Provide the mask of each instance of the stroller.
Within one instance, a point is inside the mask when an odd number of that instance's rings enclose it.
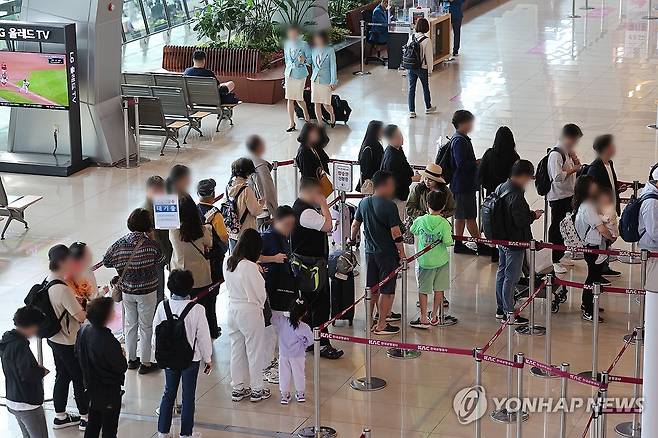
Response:
[[[535,286],[539,285],[552,271],[551,251],[548,249],[543,249],[537,252],[535,260]],[[514,299],[517,301],[527,298],[530,294],[530,284],[529,250],[526,250],[522,272],[522,276],[517,284]],[[559,312],[560,305],[567,301],[567,289],[564,285],[556,288],[554,287],[552,293],[551,310],[554,314]],[[541,298],[546,299],[546,291],[545,287],[537,293],[537,298]]]

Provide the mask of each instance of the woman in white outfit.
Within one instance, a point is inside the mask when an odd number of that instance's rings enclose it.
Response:
[[[337,85],[337,77],[336,56],[333,47],[328,44],[329,40],[326,32],[319,32],[313,38],[312,60],[311,91],[311,99],[314,104],[316,119],[320,125],[323,121],[322,112],[323,107],[329,115],[328,123],[333,127],[335,126],[335,116],[331,101],[332,94]]]
[[[230,369],[233,401],[238,402],[250,396],[250,401],[255,402],[269,398],[271,394],[269,388],[264,388],[263,379],[263,369],[266,361],[264,344],[265,340],[265,327],[263,309],[267,298],[264,279],[257,263],[262,251],[262,239],[257,231],[251,228],[243,231],[230,257],[225,260],[224,275],[229,298],[228,315],[229,338],[231,345]]]

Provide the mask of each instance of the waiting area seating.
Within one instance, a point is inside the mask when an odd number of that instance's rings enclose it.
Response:
[[[4,240],[6,231],[13,220],[16,220],[24,224],[26,230],[29,227],[24,215],[25,211],[28,207],[41,200],[43,196],[33,195],[18,196],[11,198],[7,196],[1,176],[0,179],[0,217],[8,217],[0,236],[0,239]]]
[[[189,121],[190,127],[185,137],[189,134],[189,130],[196,129],[201,135],[200,126],[197,122],[201,113],[217,114],[216,132],[219,132],[219,126],[223,120],[228,120],[231,126],[233,125],[232,117],[235,107],[240,103],[222,103],[216,80],[211,78],[184,76],[180,74],[164,73],[131,73],[123,72],[122,77],[122,94],[129,95],[143,96],[143,94],[129,94],[133,93],[147,93],[145,88],[134,88],[135,86],[150,87],[171,87],[180,89],[184,100],[192,117]],[[150,89],[150,96],[154,96]],[[166,109],[164,114],[168,115]]]
[[[160,136],[165,138],[160,151],[160,155],[164,156],[164,150],[169,140],[174,141],[179,149],[180,145],[178,139],[180,130],[190,124],[189,120],[166,118],[162,101],[157,97],[149,96],[144,94],[144,89],[151,89],[146,86],[130,86],[133,87],[144,87],[136,90],[140,95],[124,95],[123,99],[133,100],[137,97],[139,122],[139,134],[143,135]],[[128,119],[129,129],[134,133],[138,132],[135,123],[135,104],[128,103]]]

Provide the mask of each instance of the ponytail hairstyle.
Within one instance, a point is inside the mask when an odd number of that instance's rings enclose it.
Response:
[[[227,268],[229,272],[234,272],[241,260],[246,259],[255,263],[257,262],[260,257],[262,250],[262,239],[260,235],[256,230],[250,228],[243,231],[239,238],[237,243],[232,253],[227,260]]]
[[[290,316],[289,318],[291,326],[296,329],[299,327],[301,321],[307,313],[307,307],[305,303],[302,298],[297,298],[291,305],[289,310]]]

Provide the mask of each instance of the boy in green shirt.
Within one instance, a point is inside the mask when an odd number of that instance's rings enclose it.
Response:
[[[431,326],[439,325],[439,307],[443,304],[445,290],[450,288],[450,280],[449,257],[447,247],[453,245],[452,232],[450,224],[441,214],[446,204],[446,193],[438,191],[431,191],[428,196],[427,202],[429,213],[419,217],[413,222],[410,230],[414,235],[418,252],[439,239],[441,242],[419,258],[417,262],[417,273],[420,307],[420,317],[409,324],[415,328],[427,329]],[[430,320],[428,313],[428,297],[429,293],[434,293],[433,309]],[[454,319],[447,316],[443,319]]]

